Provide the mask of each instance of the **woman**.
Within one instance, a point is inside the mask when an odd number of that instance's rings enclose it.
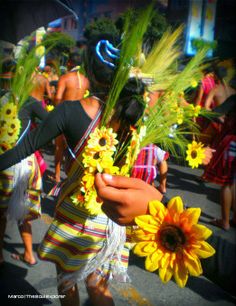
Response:
[[[58,289],[60,294],[65,294],[65,298],[61,300],[62,305],[79,305],[78,289],[75,280],[85,280],[90,298],[94,305],[114,305],[111,294],[108,289],[108,279],[117,278],[125,282],[128,277],[126,273],[128,261],[128,250],[125,244],[126,237],[125,228],[121,227],[110,220],[106,215],[102,213],[95,217],[88,214],[84,207],[73,205],[69,192],[72,185],[70,181],[72,174],[63,186],[59,196],[54,219],[39,249],[39,255],[42,260],[49,260],[56,264],[59,281]],[[106,96],[114,74],[114,68],[101,62],[95,51],[95,47],[93,43],[88,48],[88,59],[86,70],[91,86],[91,91],[95,95],[79,101],[65,101],[49,114],[42,124],[25,137],[20,144],[0,157],[1,168],[6,168],[27,156],[60,134],[64,134],[70,150],[81,152],[86,142],[87,137],[97,124],[101,115],[104,102],[102,101]],[[110,125],[117,131],[119,141],[129,138],[130,126],[135,124],[144,111],[144,103],[142,98],[144,91],[144,86],[140,80],[131,79],[122,91]],[[106,58],[106,53],[103,49],[103,57]],[[77,167],[76,171],[84,170]],[[68,189],[64,188],[68,183]],[[117,161],[121,164],[122,160]]]
[[[24,254],[11,254],[14,259],[23,261],[27,266],[31,267],[37,264],[32,247],[32,234],[31,221],[39,217],[41,213],[40,198],[41,188],[42,184],[41,180],[40,169],[35,155],[32,155],[17,165],[13,166],[6,170],[0,173],[1,188],[0,189],[0,263],[4,262],[2,251],[3,247],[3,242],[6,225],[6,212],[8,212],[9,218],[18,221],[18,227],[24,246]],[[41,103],[31,96],[20,109],[18,116],[21,122],[21,127],[19,143],[28,132],[31,125],[35,119],[44,120],[47,116],[47,111],[42,107]],[[9,86],[4,88],[9,91],[5,96],[6,98],[1,104],[6,106],[11,94],[11,88]],[[15,62],[12,61],[8,68],[8,72],[14,72],[15,68]],[[20,207],[25,207],[27,202],[27,208],[24,212],[18,208]],[[33,90],[35,93],[36,89]]]

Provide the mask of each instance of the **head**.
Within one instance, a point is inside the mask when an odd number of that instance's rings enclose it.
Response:
[[[123,130],[126,127],[135,126],[136,124],[143,114],[145,109],[145,103],[143,97],[145,90],[145,85],[141,79],[134,78],[130,78],[121,92],[121,93],[117,102],[112,120],[110,121],[114,122],[119,123],[119,125]]]
[[[13,78],[16,67],[16,63],[13,59],[9,58],[10,59],[6,59],[1,63],[0,80],[0,88],[3,89],[7,90],[10,89],[10,86],[12,78]]]
[[[109,41],[115,48],[119,39],[115,39],[109,35],[105,34],[97,35],[91,38],[87,45],[86,52],[85,50],[83,61],[85,71],[88,78],[90,82],[90,92],[99,97],[103,99],[107,96],[115,73],[116,68],[109,64],[110,63],[112,64],[116,62],[116,59],[111,58],[107,52],[106,45],[101,41]]]

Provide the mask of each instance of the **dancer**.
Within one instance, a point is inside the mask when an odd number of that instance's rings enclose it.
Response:
[[[18,164],[7,169],[0,173],[1,188],[0,189],[0,262],[4,262],[2,251],[3,247],[3,242],[6,225],[6,215],[8,211],[9,218],[18,221],[18,227],[24,246],[24,254],[12,254],[12,258],[23,261],[29,267],[34,266],[37,264],[32,247],[32,234],[31,221],[37,218],[41,215],[40,196],[42,186],[40,169],[37,160],[38,160],[39,152],[38,155],[32,155]],[[35,86],[32,91],[30,96],[20,110],[18,116],[21,122],[21,129],[20,136],[18,141],[21,141],[29,131],[30,126],[34,123],[35,119],[44,120],[47,116],[47,112],[42,106],[41,101],[36,99],[41,99],[47,87],[44,78],[42,79],[39,75],[34,81]],[[20,209],[21,206],[23,210],[27,202],[27,208],[23,213]],[[11,91],[8,87],[9,93],[8,99],[10,98]],[[4,101],[2,106],[9,101]],[[45,168],[44,163],[40,166]]]
[[[100,214],[96,217],[90,216],[84,207],[79,205],[75,206],[68,194],[69,190],[64,189],[67,196],[63,196],[63,188],[59,197],[54,219],[39,249],[39,255],[42,260],[50,260],[56,264],[58,273],[62,280],[59,284],[58,289],[60,293],[66,294],[66,298],[61,301],[62,305],[79,304],[78,297],[78,289],[75,284],[76,278],[86,280],[86,284],[91,301],[95,305],[114,305],[108,286],[107,279],[117,276],[125,281],[127,277],[126,273],[128,261],[128,250],[125,246],[125,228],[121,228],[110,220],[105,214]],[[66,101],[58,105],[39,126],[24,138],[20,144],[13,149],[0,156],[1,167],[8,167],[30,154],[57,136],[63,133],[69,146],[73,151],[75,147],[81,151],[84,144],[80,140],[92,130],[98,122],[103,105],[102,99],[106,96],[114,73],[114,69],[100,61],[95,51],[95,47],[91,44],[91,48],[87,50],[88,64],[87,71],[91,85],[91,90],[96,92],[98,96],[93,96],[77,101]],[[131,124],[134,125],[144,111],[144,103],[142,98],[145,88],[141,81],[133,79],[129,81],[120,95],[121,99],[117,106],[112,123],[120,137],[127,137],[127,132]],[[112,249],[106,251],[107,256],[102,256],[105,250],[110,248],[107,239],[113,244]],[[70,280],[70,272],[76,272],[76,277],[72,275]],[[109,232],[113,232],[112,236],[107,236]],[[74,185],[69,182],[69,189]],[[78,164],[75,159],[74,164]]]
[[[57,89],[54,101],[55,105],[57,105],[63,101],[77,101],[83,98],[86,92],[89,88],[89,82],[87,78],[78,70],[72,71],[65,74],[60,77],[57,87]],[[55,180],[58,184],[60,182],[61,178],[60,179],[61,164],[64,154],[66,148],[66,144],[65,140],[63,136],[60,136],[55,139]]]
[[[232,95],[220,106],[224,109],[224,103],[232,106],[227,112],[225,118],[221,133],[216,137],[215,141],[212,146],[216,151],[212,159],[209,164],[206,168],[203,175],[203,179],[207,181],[215,183],[221,185],[220,197],[221,209],[221,219],[216,219],[211,222],[212,224],[221,228],[225,230],[229,230],[230,226],[236,226],[236,209],[235,205],[236,201],[236,184],[235,180],[236,172],[236,95]],[[233,218],[230,222],[230,211],[232,206],[233,208]],[[218,107],[218,112],[220,112],[222,108]]]

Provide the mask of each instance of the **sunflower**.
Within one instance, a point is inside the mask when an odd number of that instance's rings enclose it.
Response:
[[[192,88],[196,88],[198,86],[198,82],[194,79],[192,79],[191,82],[191,86]]]
[[[101,208],[102,202],[99,201],[95,188],[92,188],[86,193],[84,197],[85,199],[84,207],[85,207],[90,215],[97,215],[102,213],[102,209]]]
[[[197,143],[198,142],[194,141],[190,144],[188,144],[188,150],[186,151],[187,155],[186,159],[189,163],[189,165],[193,168],[197,168],[202,162],[205,157],[205,155],[203,145],[201,142]]]
[[[15,118],[17,115],[17,108],[15,104],[11,103],[5,103],[7,104],[3,105],[0,111],[0,116],[1,120],[6,121],[7,121],[12,118]]]
[[[9,120],[4,124],[5,129],[6,128],[8,132],[9,133],[15,133],[19,134],[21,126],[21,123],[19,119],[17,118],[13,118]]]
[[[11,147],[8,143],[4,142],[1,142],[0,145],[0,154],[2,154],[11,148]]]
[[[132,235],[133,239],[136,244],[133,250],[135,254],[142,257],[146,257],[145,266],[147,270],[152,272],[158,270],[160,279],[166,284],[173,276],[176,282],[180,287],[184,287],[188,279],[189,275],[198,276],[202,274],[202,268],[200,258],[206,258],[213,255],[216,251],[205,241],[213,232],[203,225],[197,224],[201,212],[200,208],[189,208],[184,210],[183,203],[180,197],[175,197],[170,200],[166,208],[160,201],[151,201],[149,204],[149,215],[144,215],[134,218],[138,228],[133,231]]]
[[[100,128],[96,128],[92,134],[91,133],[90,138],[88,141],[87,148],[97,152],[106,151],[115,151],[116,149],[115,145],[118,143],[118,142],[116,138],[117,135],[114,133],[113,132],[112,128],[107,128],[103,126],[99,129]]]
[[[89,151],[91,152],[85,152],[83,155],[84,159],[83,160],[83,164],[85,168],[88,168],[88,171],[92,173],[96,171],[102,172],[106,169],[108,169],[113,166],[114,161],[113,160],[112,155],[109,151],[105,152],[106,151],[97,152],[93,152]]]

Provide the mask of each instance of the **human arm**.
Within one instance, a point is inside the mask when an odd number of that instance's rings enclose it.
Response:
[[[196,98],[195,103],[196,106],[201,104],[201,103],[203,96],[204,93],[202,85],[201,85],[198,90],[198,93]]]
[[[208,94],[206,98],[204,106],[206,110],[211,110],[211,105],[213,101],[216,91],[216,90],[214,87]]]
[[[66,120],[64,108],[63,104],[59,106],[47,116],[45,120],[42,121],[40,125],[25,135],[20,142],[20,143],[10,150],[1,155],[0,156],[0,170],[3,170],[19,162],[23,159],[30,155],[54,138],[59,135],[62,134],[65,129],[66,124]]]
[[[62,102],[63,97],[66,86],[66,81],[65,76],[61,76],[59,79],[57,86],[56,94],[54,100],[54,104],[57,105]]]
[[[115,222],[121,225],[130,225],[134,224],[134,218],[139,215],[147,214],[148,208],[148,203],[152,200],[157,200],[161,201],[163,196],[159,191],[152,186],[139,179],[119,176],[113,176],[105,174],[97,174],[95,178],[95,186],[99,197],[103,202],[102,209],[107,215],[111,219]]]

